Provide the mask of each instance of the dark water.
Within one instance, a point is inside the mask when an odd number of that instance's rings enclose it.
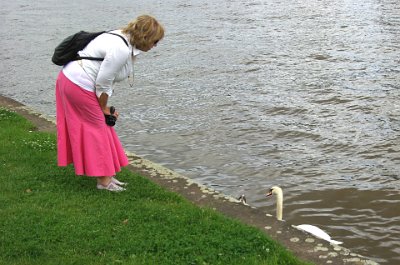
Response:
[[[131,89],[126,82],[118,86],[112,102],[121,112],[118,131],[126,149],[154,161],[234,197],[244,192],[250,204],[274,214],[274,199],[264,199],[264,192],[276,184],[284,189],[284,219],[294,224],[308,223],[320,226],[335,239],[344,242],[344,246],[383,264],[400,264],[400,11],[400,2],[396,0],[327,0],[195,1],[168,0],[164,1],[39,1],[17,1],[1,3],[1,92],[51,116],[55,113],[53,87],[59,68],[49,63],[54,46],[65,36],[81,29],[92,30],[118,28],[140,13],[150,13],[160,19],[167,28],[166,37],[155,50],[141,56],[137,62],[135,86]]]

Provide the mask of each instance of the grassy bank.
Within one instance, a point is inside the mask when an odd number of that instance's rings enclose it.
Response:
[[[75,176],[72,167],[60,168],[56,166],[56,138],[54,134],[35,131],[32,124],[17,114],[0,108],[0,264],[175,264],[306,264],[298,260],[281,246],[265,236],[262,232],[225,217],[209,209],[198,208],[177,194],[166,191],[143,177],[124,170],[117,177],[123,181],[130,182],[127,191],[120,193],[95,190],[95,180],[88,178]]]

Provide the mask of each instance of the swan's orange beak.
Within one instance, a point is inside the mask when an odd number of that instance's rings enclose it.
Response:
[[[272,196],[272,190],[270,190],[267,194],[266,192],[266,197]]]

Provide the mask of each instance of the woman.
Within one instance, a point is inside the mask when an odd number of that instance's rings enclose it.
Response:
[[[154,17],[143,15],[138,17],[122,29],[99,35],[93,40],[78,54],[82,57],[99,57],[105,60],[99,61],[84,59],[68,63],[59,74],[56,85],[57,134],[58,154],[58,166],[64,166],[73,163],[76,175],[84,175],[97,178],[97,188],[116,192],[125,190],[122,186],[126,184],[115,179],[115,174],[120,171],[122,167],[127,165],[128,161],[119,139],[113,127],[107,125],[105,121],[105,115],[111,115],[109,106],[107,106],[108,98],[112,95],[114,83],[133,76],[133,61],[140,51],[146,52],[155,47],[164,35],[164,28]],[[113,116],[118,119],[118,112],[114,112]],[[121,35],[126,41],[121,39]]]

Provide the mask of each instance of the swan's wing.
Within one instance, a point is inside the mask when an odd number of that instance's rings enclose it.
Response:
[[[303,225],[298,225],[297,228],[312,234],[320,238],[328,241],[331,239],[329,235],[326,232],[319,228],[315,226],[306,224],[301,224]]]
[[[333,240],[332,239],[328,241],[331,243],[337,245],[343,244],[344,243],[339,241]]]
[[[331,238],[326,232],[319,228],[315,226],[306,224],[301,224],[303,225],[294,226],[294,227],[307,232],[314,235],[315,236],[322,239],[334,244],[342,244],[342,242],[336,241],[331,239]]]

